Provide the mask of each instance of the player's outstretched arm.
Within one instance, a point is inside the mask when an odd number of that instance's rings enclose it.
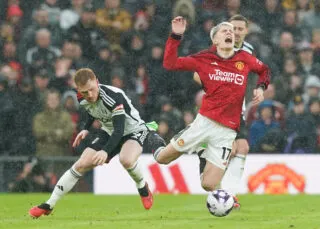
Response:
[[[199,75],[196,71],[193,76],[193,80],[198,84],[201,86],[202,86],[202,83]]]
[[[186,29],[186,19],[180,16],[178,16],[172,20],[172,32],[166,43],[165,50],[164,54],[163,67],[168,70],[175,70],[192,71],[196,71],[197,67],[197,63],[195,59],[195,58],[189,56],[187,57],[178,57],[178,47],[182,38],[182,36],[184,33]]]

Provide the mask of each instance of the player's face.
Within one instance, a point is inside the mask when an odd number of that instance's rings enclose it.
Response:
[[[248,30],[244,21],[236,20],[234,20],[230,22],[234,26],[235,42],[236,47],[240,47],[242,44],[248,32]]]
[[[84,85],[78,86],[78,88],[77,88],[80,93],[84,98],[86,100],[91,103],[97,102],[99,94],[99,89],[98,84],[96,80],[88,80],[88,82]]]
[[[224,49],[233,49],[235,40],[234,31],[232,27],[227,25],[222,25],[221,27],[215,36],[214,41],[214,45],[215,43],[217,47]]]

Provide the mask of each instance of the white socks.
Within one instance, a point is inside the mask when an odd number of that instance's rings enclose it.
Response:
[[[230,191],[235,196],[238,192],[241,180],[243,174],[246,156],[241,154],[237,154],[234,158],[231,159],[226,171],[221,182],[221,187],[226,190]]]
[[[55,187],[48,201],[45,202],[50,205],[50,208],[53,208],[56,204],[56,202],[60,199],[67,193],[72,189],[82,175],[83,174],[81,174],[75,170],[74,166],[73,166],[68,170],[67,170],[59,180],[55,186]]]
[[[145,185],[146,184],[141,167],[139,163],[139,161],[137,161],[133,167],[128,169],[127,170],[132,179],[136,182],[136,185],[138,189],[143,188]]]

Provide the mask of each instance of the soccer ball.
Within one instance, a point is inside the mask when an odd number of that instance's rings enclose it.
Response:
[[[212,191],[214,192],[210,192],[207,198],[207,207],[210,213],[215,216],[220,217],[221,217],[225,216],[229,214],[233,208],[234,202],[233,196],[224,190],[220,189],[216,190]]]

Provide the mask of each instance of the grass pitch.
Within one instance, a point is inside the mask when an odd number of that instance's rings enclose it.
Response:
[[[234,211],[226,217],[218,218],[210,215],[207,210],[205,204],[206,196],[200,195],[156,195],[153,208],[149,211],[144,210],[137,195],[127,196],[95,196],[91,194],[70,194],[65,196],[58,204],[51,215],[35,219],[30,218],[28,214],[29,208],[40,203],[48,198],[49,194],[0,194],[0,229],[102,229],[158,229],[162,228],[167,229],[219,229],[287,229],[320,229],[320,196],[300,195],[295,196],[283,195],[276,196],[256,195],[246,195],[240,196],[240,201],[242,205],[240,211]]]

